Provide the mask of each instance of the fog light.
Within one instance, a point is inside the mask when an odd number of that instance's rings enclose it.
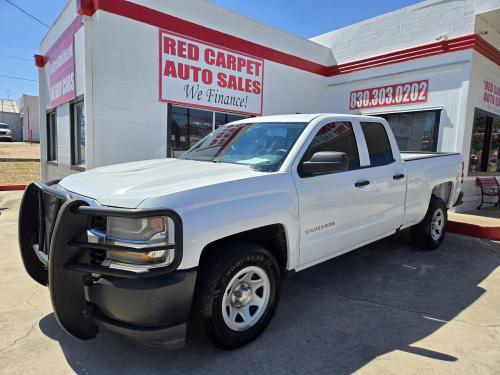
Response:
[[[171,263],[169,250],[160,250],[152,251],[145,253],[140,253],[130,252],[118,250],[106,250],[106,258],[112,261],[134,265],[150,265],[167,264]]]

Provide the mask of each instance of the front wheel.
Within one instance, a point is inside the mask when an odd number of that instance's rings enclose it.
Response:
[[[444,201],[434,196],[432,196],[430,204],[425,217],[420,223],[412,227],[411,230],[412,239],[416,247],[426,250],[433,250],[439,247],[443,241],[447,230],[447,208]]]
[[[203,330],[214,345],[224,349],[232,349],[242,346],[259,336],[269,323],[274,313],[279,299],[280,273],[276,260],[267,250],[260,245],[250,242],[229,242],[214,251],[206,258],[199,275],[195,305],[197,316]]]

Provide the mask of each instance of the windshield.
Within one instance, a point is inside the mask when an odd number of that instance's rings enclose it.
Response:
[[[9,126],[6,124],[0,124],[0,129],[9,129]]]
[[[264,171],[275,171],[280,167],[291,148],[308,123],[243,123],[241,124],[229,124],[219,128],[203,139],[181,157],[181,159],[213,162],[243,164],[251,166],[256,169]]]

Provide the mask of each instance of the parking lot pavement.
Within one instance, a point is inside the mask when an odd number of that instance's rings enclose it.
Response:
[[[217,350],[195,335],[190,334],[186,348],[170,352],[139,347],[105,331],[96,340],[84,342],[70,337],[59,328],[52,313],[47,289],[33,282],[23,269],[17,246],[17,211],[21,192],[0,192],[0,374],[64,374],[75,372],[80,374],[195,373],[199,374],[270,373],[312,373],[316,374],[365,373],[437,373],[492,374],[500,372],[500,245],[495,242],[449,234],[442,247],[433,252],[416,251],[410,245],[406,233],[383,240],[299,273],[284,283],[280,305],[274,319],[261,337],[246,347],[228,352]]]

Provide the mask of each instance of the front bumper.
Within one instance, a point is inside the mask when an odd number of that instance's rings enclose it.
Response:
[[[33,279],[44,285],[48,285],[55,316],[62,328],[71,335],[84,340],[95,338],[101,327],[114,331],[147,344],[155,345],[167,343],[170,347],[180,346],[184,341],[187,320],[189,316],[196,278],[196,270],[182,271],[176,270],[182,259],[182,222],[178,214],[168,209],[153,210],[129,209],[90,206],[85,202],[71,197],[66,191],[54,188],[54,182],[46,184],[32,184],[27,187],[21,204],[19,220],[19,240],[23,262],[27,271]],[[92,253],[108,248],[131,251],[129,247],[91,243],[87,241],[86,231],[90,228],[92,217],[118,216],[131,217],[161,216],[167,216],[174,224],[174,242],[163,247],[174,250],[174,259],[170,265],[140,273],[103,266],[96,261]],[[132,249],[132,251],[145,251],[145,249]]]

